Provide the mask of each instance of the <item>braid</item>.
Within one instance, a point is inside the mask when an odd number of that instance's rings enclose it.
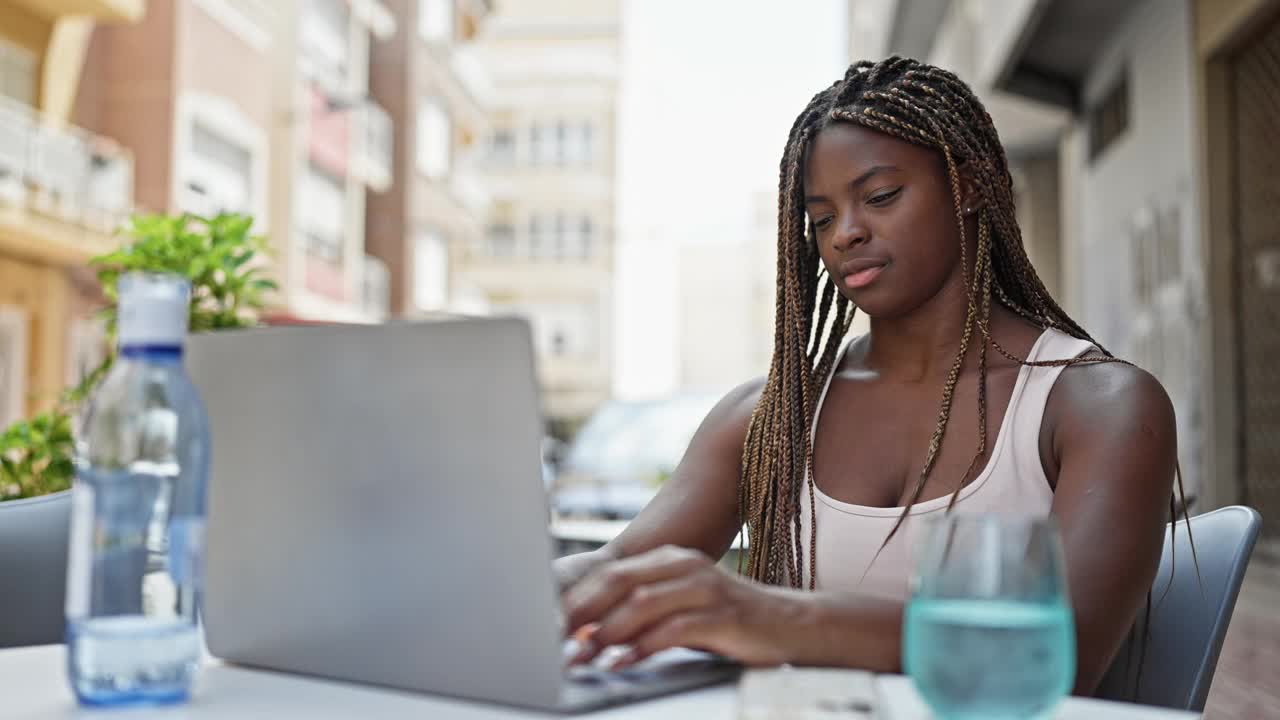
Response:
[[[961,268],[967,295],[966,316],[958,350],[944,384],[936,425],[927,448],[923,468],[910,489],[907,504],[884,543],[898,531],[930,477],[944,440],[956,389],[972,344],[976,343],[978,446],[965,474],[957,480],[957,490],[972,477],[989,444],[986,430],[988,348],[1021,365],[1054,366],[1117,361],[1053,300],[1027,257],[1014,209],[1013,181],[1002,145],[987,109],[967,85],[951,73],[907,58],[891,57],[880,62],[861,61],[849,67],[843,78],[813,97],[791,126],[779,169],[777,287],[773,358],[762,394],[752,414],[744,446],[738,496],[739,519],[751,535],[744,573],[761,582],[814,588],[817,576],[812,434],[819,390],[832,369],[856,310],[821,269],[815,237],[804,210],[803,166],[810,141],[831,122],[851,122],[939,152],[944,160],[961,238]],[[989,327],[992,299],[1037,327],[1056,329],[1097,346],[1102,355],[1030,362],[1006,350],[993,337]],[[960,168],[971,174],[980,195],[976,256],[968,258]],[[806,483],[809,491],[809,538],[803,538],[800,501]]]

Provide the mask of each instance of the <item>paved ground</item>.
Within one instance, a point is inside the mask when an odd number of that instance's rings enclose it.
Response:
[[[1264,548],[1260,545],[1247,573],[1209,695],[1204,716],[1205,720],[1249,720],[1280,719],[1280,554],[1275,546]]]

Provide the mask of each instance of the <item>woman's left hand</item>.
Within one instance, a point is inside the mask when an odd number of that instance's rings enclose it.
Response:
[[[585,627],[596,626],[573,662],[589,662],[605,647],[627,644],[632,649],[614,664],[619,667],[634,663],[664,649],[676,647],[695,648],[717,653],[751,666],[772,666],[791,660],[788,643],[795,635],[785,631],[785,620],[801,612],[801,601],[795,594],[763,585],[727,572],[701,552],[673,546],[667,546],[599,566],[565,593],[563,600],[570,635]]]

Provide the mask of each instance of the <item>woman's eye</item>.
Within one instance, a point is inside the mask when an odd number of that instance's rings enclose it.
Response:
[[[878,206],[886,204],[897,196],[900,192],[902,188],[897,188],[895,189],[879,193],[877,193],[868,199],[869,204]]]
[[[829,226],[833,219],[829,216],[825,216],[810,221],[816,230],[821,230]]]

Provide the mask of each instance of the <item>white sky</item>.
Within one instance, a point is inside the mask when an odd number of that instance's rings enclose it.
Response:
[[[845,0],[623,0],[622,84],[619,110],[618,233],[615,332],[615,393],[622,398],[658,396],[673,391],[676,380],[676,248],[683,243],[742,242],[748,238],[754,192],[776,190],[778,165],[790,124],[812,95],[839,78],[846,66]],[[747,282],[746,278],[724,277],[710,282]]]

